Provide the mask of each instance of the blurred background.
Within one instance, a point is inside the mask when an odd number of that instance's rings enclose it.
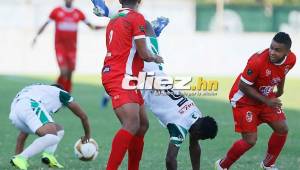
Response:
[[[160,38],[161,52],[166,61],[166,71],[170,74],[182,74],[228,76],[236,76],[245,65],[248,58],[254,53],[269,47],[272,38],[277,31],[286,31],[291,35],[293,42],[292,50],[298,55],[300,51],[300,18],[300,0],[294,0],[181,0],[144,0],[140,10],[149,21],[161,16],[170,17],[170,24],[162,34]],[[35,47],[31,48],[31,42],[38,29],[48,18],[49,13],[55,6],[63,4],[63,0],[0,0],[0,46],[1,50],[0,59],[0,74],[58,74],[54,50],[54,24],[52,23],[39,38]],[[79,30],[77,65],[76,74],[99,74],[106,51],[105,46],[105,31],[91,31],[82,23]],[[74,5],[84,11],[90,21],[95,24],[105,25],[109,20],[94,16],[92,12],[92,3],[88,0],[75,0]],[[119,6],[117,0],[107,0],[107,3],[112,10],[117,10]],[[295,68],[290,72],[290,76],[300,76],[299,61]]]

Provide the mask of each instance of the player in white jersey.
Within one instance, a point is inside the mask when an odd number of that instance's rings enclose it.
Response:
[[[169,170],[173,170],[177,169],[177,161],[176,159],[181,145],[185,139],[188,132],[190,137],[189,147],[190,153],[190,157],[192,165],[193,170],[197,170],[200,169],[200,159],[201,149],[198,140],[212,139],[215,138],[218,129],[216,121],[212,117],[206,116],[204,117],[193,101],[176,91],[170,89],[168,90],[144,90],[142,94],[144,98],[145,104],[154,114],[161,123],[168,129],[170,136],[170,140],[166,157],[166,168]],[[158,44],[155,33],[153,29],[151,24],[148,22],[146,25],[146,31],[148,48],[152,49],[152,52],[157,54],[159,53]],[[156,76],[165,76],[162,65],[154,63],[144,62],[144,67],[143,71],[148,72],[154,72]]]
[[[77,116],[81,119],[85,134],[82,138],[82,142],[85,143],[90,139],[90,128],[88,118],[86,114],[70,95],[69,93],[61,89],[61,87],[57,85],[52,85],[34,84],[24,88],[17,94],[12,103],[9,118],[14,126],[20,131],[16,145],[16,155],[11,160],[11,164],[19,169],[27,170],[28,166],[27,159],[43,151],[42,158],[42,162],[53,168],[63,168],[63,166],[58,162],[54,156],[54,153],[59,143],[63,137],[64,133],[63,127],[55,123],[52,117],[57,111],[64,106],[68,108]],[[29,134],[35,134],[39,137],[33,141],[34,142],[24,149],[25,142]]]

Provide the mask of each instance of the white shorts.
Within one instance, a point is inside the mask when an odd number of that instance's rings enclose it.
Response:
[[[44,125],[51,122],[54,122],[52,118],[48,112],[44,108],[42,104],[38,102],[31,99],[25,98],[21,99],[15,99],[12,104],[11,107],[11,111],[9,117],[13,125],[21,131],[30,134],[34,134],[37,130],[38,129]]]

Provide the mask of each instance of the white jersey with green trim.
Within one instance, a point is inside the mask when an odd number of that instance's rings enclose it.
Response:
[[[34,100],[42,104],[45,109],[51,114],[56,112],[64,105],[66,105],[74,100],[72,96],[67,92],[61,89],[54,86],[48,85],[38,84],[34,84],[25,87],[17,94],[14,100],[14,102],[25,98]]]
[[[163,71],[163,66],[162,64],[158,64],[154,62],[144,62],[144,66],[143,71],[146,72],[153,72],[158,76],[165,75],[165,73]],[[159,53],[158,41],[156,37],[146,37],[146,43],[149,50],[154,54],[158,55]]]

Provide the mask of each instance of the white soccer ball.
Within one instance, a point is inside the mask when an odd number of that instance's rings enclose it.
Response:
[[[98,145],[96,141],[94,139],[90,138],[89,142],[84,144],[82,142],[80,138],[77,142],[76,142],[74,146],[74,150],[75,156],[79,159],[83,161],[88,161],[95,160],[98,154]]]

